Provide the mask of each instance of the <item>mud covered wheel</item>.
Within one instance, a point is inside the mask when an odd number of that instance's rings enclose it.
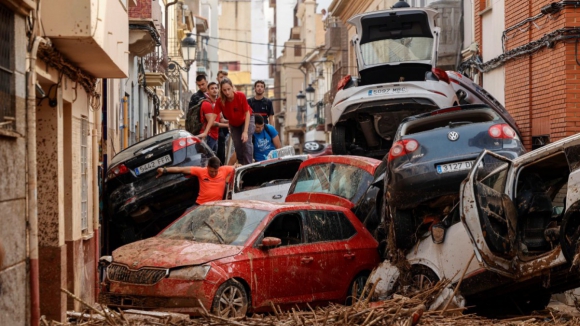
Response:
[[[411,210],[405,210],[394,208],[392,210],[392,219],[395,242],[397,248],[402,249],[408,249],[412,247],[416,242],[416,238],[415,234],[417,227],[416,223]]]
[[[248,310],[248,297],[245,289],[241,283],[233,279],[227,281],[219,287],[214,298],[212,306],[212,313],[218,316],[226,318],[244,317]]]
[[[435,272],[428,267],[421,265],[413,265],[411,268],[412,285],[415,290],[419,291],[423,291],[428,289],[434,286],[439,281],[439,277],[435,273]]]
[[[362,295],[367,281],[370,274],[367,272],[361,272],[354,278],[349,287],[347,294],[346,305],[350,305],[360,299]],[[352,300],[355,299],[356,297],[356,300]]]
[[[331,135],[332,139],[332,150],[334,155],[348,155],[348,146],[352,143],[352,139],[351,132],[347,130],[346,125],[342,124],[336,124],[333,128]]]
[[[580,238],[580,213],[576,212],[571,214],[567,214],[564,216],[560,230],[560,242],[563,254],[568,262],[572,263],[577,252]],[[569,209],[571,212],[574,207],[570,207]],[[573,206],[578,206],[576,202]]]

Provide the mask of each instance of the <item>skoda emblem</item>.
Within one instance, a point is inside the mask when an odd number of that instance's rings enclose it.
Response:
[[[448,139],[451,141],[456,141],[459,137],[459,133],[455,131],[452,131],[448,133]]]
[[[138,265],[138,261],[135,261],[132,265],[132,267],[136,267]]]
[[[149,155],[148,153],[145,157],[145,159],[148,159],[152,157],[153,155],[151,152]]]

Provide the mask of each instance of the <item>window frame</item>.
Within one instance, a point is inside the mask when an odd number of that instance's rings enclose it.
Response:
[[[353,224],[350,220],[343,212],[334,210],[308,210],[304,229],[306,238],[306,241],[308,244],[323,243],[337,242],[348,241],[354,237],[358,232],[357,228]],[[340,230],[340,239],[331,239],[315,240],[311,239],[311,235],[310,231],[313,225],[312,220],[312,216],[316,213],[324,213],[324,217],[329,223],[334,222],[340,222],[344,221],[348,223],[354,232],[349,237],[344,237],[345,231],[343,227],[343,223],[338,223]],[[329,213],[334,214],[336,217],[329,216]],[[339,221],[333,221],[330,219],[336,219]],[[320,233],[325,236],[327,234]]]
[[[1,36],[0,44],[5,46],[5,48],[0,48],[0,87],[5,88],[6,96],[1,96],[2,92],[0,88],[0,103],[8,103],[6,110],[0,110],[0,136],[15,137],[19,137],[16,127],[16,118],[17,114],[16,110],[15,91],[15,25],[15,12],[5,5],[0,2],[0,38]],[[2,58],[2,55],[6,55],[6,58]],[[5,120],[7,118],[11,119]]]

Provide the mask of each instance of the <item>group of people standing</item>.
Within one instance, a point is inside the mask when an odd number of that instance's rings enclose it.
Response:
[[[230,166],[236,161],[242,165],[266,159],[269,152],[281,147],[280,138],[277,131],[273,126],[274,116],[272,102],[264,96],[266,88],[265,82],[260,80],[254,83],[254,90],[255,96],[247,99],[244,93],[237,91],[225,71],[218,71],[218,82],[207,82],[206,75],[197,75],[196,82],[199,91],[192,95],[190,107],[200,101],[204,101],[201,106],[200,115],[202,126],[202,132],[196,137],[203,138],[224,165],[227,156],[225,152],[227,136],[231,137],[234,147],[235,153],[229,161]]]

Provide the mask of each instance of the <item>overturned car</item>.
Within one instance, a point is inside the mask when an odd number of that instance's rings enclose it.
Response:
[[[441,218],[424,217],[423,223],[417,227],[420,241],[406,256],[413,279],[433,283],[444,278],[452,280],[451,287],[459,286],[459,290],[453,299],[458,303],[465,302],[458,297],[466,298],[467,304],[482,307],[490,305],[516,305],[522,312],[545,307],[552,294],[580,286],[580,275],[575,268],[580,229],[580,133],[532,151],[512,160],[488,150],[483,151],[475,161],[467,177],[461,184],[458,204],[446,215]],[[401,271],[385,260],[372,278],[377,283],[376,294],[377,298],[385,298],[396,288]]]
[[[395,132],[401,120],[408,116],[455,105],[459,103],[457,96],[448,76],[444,70],[437,68],[437,56],[440,28],[434,25],[438,12],[427,8],[400,8],[356,15],[348,21],[356,27],[357,35],[353,41],[355,48],[360,76],[357,80],[348,75],[341,82],[331,110],[333,127],[332,136],[332,153],[340,155],[349,154],[381,158],[390,150]]]

